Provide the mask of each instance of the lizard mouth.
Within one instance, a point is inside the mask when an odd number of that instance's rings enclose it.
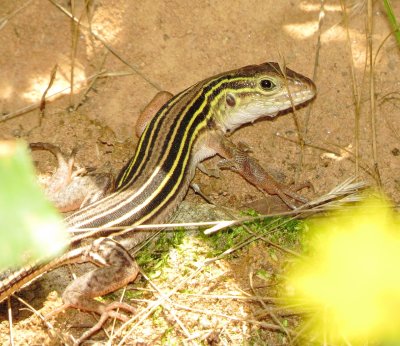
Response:
[[[276,102],[278,106],[281,110],[291,106],[291,102],[295,106],[302,104],[313,99],[316,95],[315,91],[314,90],[306,89],[302,89],[304,90],[294,91],[289,91],[289,93],[285,93],[276,98]]]

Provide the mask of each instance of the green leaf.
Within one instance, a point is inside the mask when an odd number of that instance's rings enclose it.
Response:
[[[399,46],[400,48],[400,27],[398,23],[391,4],[390,0],[383,0],[383,2],[387,15],[389,22],[391,26],[394,31],[394,35]]]
[[[42,191],[36,180],[34,168],[25,144],[21,142],[1,141],[0,146],[0,269],[8,268],[22,265],[29,261],[49,256],[54,256],[62,250],[67,238],[62,222],[62,218],[51,204],[46,200]]]

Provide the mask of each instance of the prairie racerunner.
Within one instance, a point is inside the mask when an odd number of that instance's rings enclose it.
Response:
[[[290,205],[290,199],[303,200],[294,191],[274,181],[257,162],[226,138],[225,134],[262,117],[274,117],[280,112],[309,101],[315,96],[316,88],[311,80],[289,69],[282,72],[277,63],[266,63],[259,65],[254,65],[223,73],[204,80],[181,92],[168,100],[148,122],[143,129],[135,154],[122,171],[117,179],[115,192],[79,210],[64,220],[71,230],[83,230],[79,234],[71,238],[64,254],[54,259],[46,259],[15,271],[0,282],[0,301],[4,300],[22,287],[42,274],[67,263],[93,262],[100,267],[74,280],[66,289],[63,295],[64,307],[74,307],[82,310],[95,312],[101,315],[100,321],[79,339],[78,343],[96,332],[109,316],[125,320],[126,316],[114,310],[118,308],[131,312],[133,308],[123,303],[104,304],[92,299],[113,291],[134,280],[139,271],[136,263],[124,247],[110,238],[118,233],[115,229],[119,227],[162,222],[168,219],[184,197],[195,172],[196,165],[205,159],[218,154],[224,158],[224,165],[237,172],[254,185],[272,194],[277,194]],[[124,237],[134,237],[138,243],[149,236],[149,232],[127,232]],[[86,228],[96,229],[85,232]]]

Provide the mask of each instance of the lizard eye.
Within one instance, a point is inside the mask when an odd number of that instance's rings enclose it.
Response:
[[[262,88],[262,89],[266,90],[270,90],[274,88],[275,86],[275,85],[271,80],[267,79],[264,79],[260,81],[260,85]]]

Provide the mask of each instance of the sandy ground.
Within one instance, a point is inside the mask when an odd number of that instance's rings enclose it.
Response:
[[[375,63],[376,129],[376,157],[380,180],[374,170],[369,88],[369,75],[364,73],[366,60],[365,9],[362,1],[355,1],[348,29],[351,45],[350,52],[339,1],[333,0],[326,3],[322,26],[319,31],[320,1],[265,0],[233,1],[125,1],[121,0],[91,1],[87,11],[80,0],[72,10],[70,1],[59,0],[58,4],[81,20],[81,27],[72,26],[69,17],[50,1],[2,0],[0,7],[0,139],[21,138],[29,142],[47,141],[58,145],[67,151],[78,146],[78,161],[82,166],[97,167],[99,171],[116,173],[134,152],[137,139],[134,134],[134,125],[140,112],[159,89],[176,93],[198,81],[220,72],[246,65],[284,59],[290,68],[314,79],[318,89],[318,96],[311,106],[297,111],[302,128],[306,130],[304,149],[299,146],[296,127],[291,114],[244,127],[231,136],[234,142],[246,142],[260,163],[283,181],[311,181],[316,191],[303,191],[309,199],[325,193],[357,172],[355,156],[357,145],[355,133],[355,111],[352,79],[350,65],[354,65],[357,93],[360,97],[359,142],[359,177],[373,186],[381,185],[384,192],[396,203],[400,203],[400,121],[400,52],[393,38],[389,38],[376,53],[390,31],[383,8],[377,3],[374,9],[374,31],[372,37]],[[257,189],[245,183],[234,173],[224,171],[220,180],[199,174],[195,178],[205,194],[218,204],[238,207],[264,197]],[[55,81],[48,95],[58,92],[57,97],[47,101],[43,117],[38,110],[24,111],[26,107],[38,104],[49,82],[51,73],[56,64],[58,68]],[[57,344],[54,338],[33,329],[32,333],[20,340],[20,344]],[[36,155],[40,170],[49,171],[54,163],[49,156]],[[71,59],[74,49],[72,37],[77,37],[74,64],[74,88],[70,94]],[[234,342],[242,343],[250,331],[242,330],[242,339],[236,335]],[[64,329],[69,317],[58,321],[58,328]],[[393,1],[395,11],[400,18],[400,2]],[[282,344],[284,340],[271,338],[269,344]],[[6,344],[7,334],[3,322],[2,339]],[[33,323],[22,320],[21,330]],[[189,191],[189,199],[196,202],[197,198]],[[97,39],[88,32],[89,24]],[[244,305],[236,304],[237,309],[247,309]],[[213,329],[209,323],[202,329]],[[105,73],[99,78],[94,78],[101,72]]]

